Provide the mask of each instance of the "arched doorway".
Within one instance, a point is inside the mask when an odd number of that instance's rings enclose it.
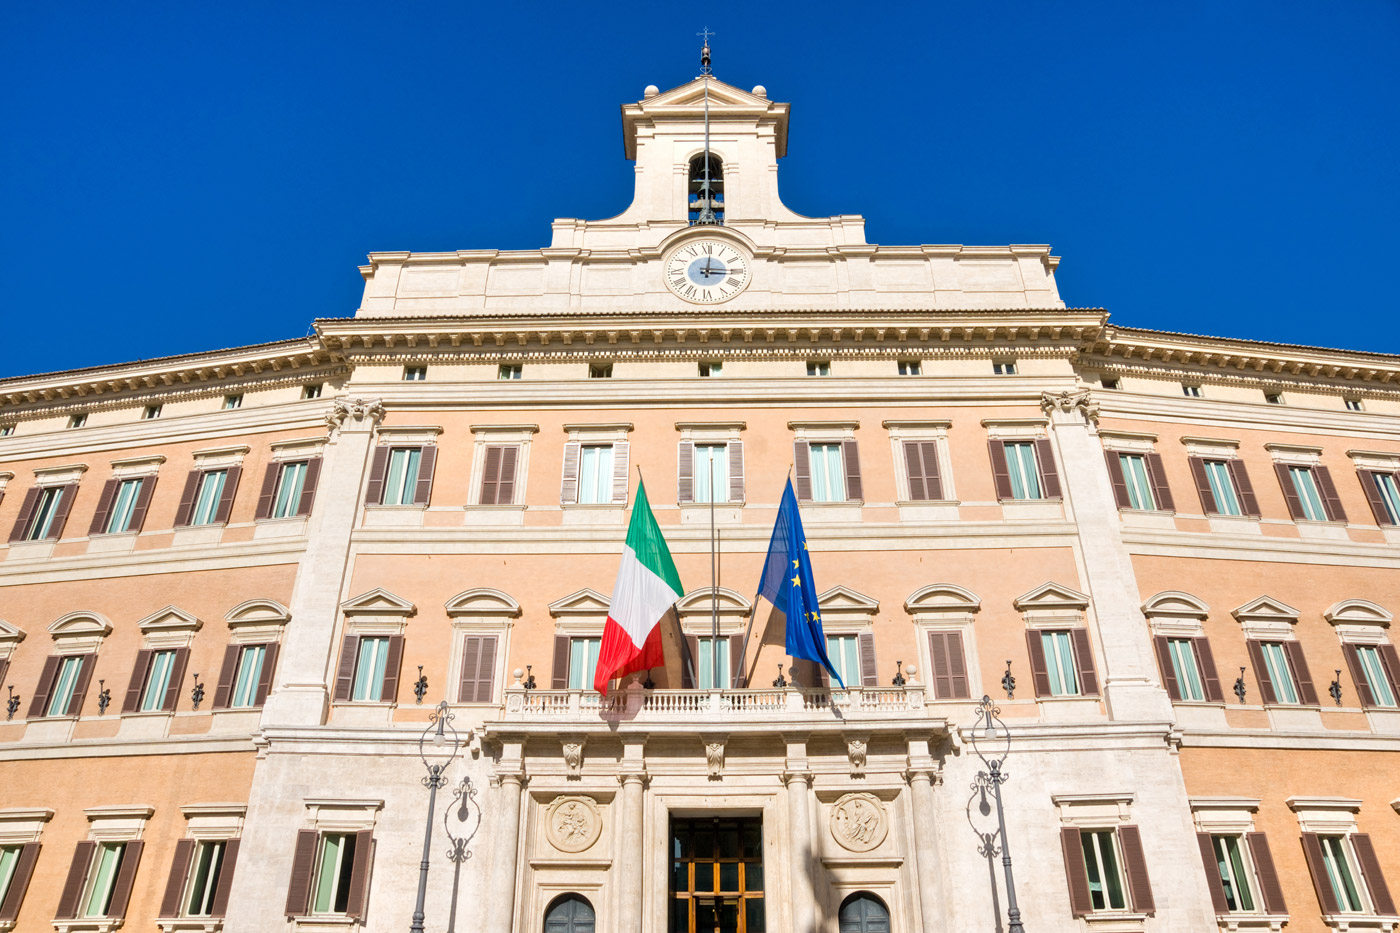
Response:
[[[868,892],[858,892],[846,898],[842,903],[838,913],[838,925],[839,933],[890,933],[891,928],[888,909],[878,897]]]
[[[546,912],[543,927],[544,933],[595,933],[595,917],[594,910],[586,899],[577,894],[568,894],[556,898],[550,905]]]

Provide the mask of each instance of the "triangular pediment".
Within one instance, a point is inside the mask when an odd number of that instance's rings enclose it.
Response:
[[[923,587],[913,593],[905,602],[904,607],[906,611],[911,613],[928,612],[977,612],[980,608],[980,599],[969,590],[953,584],[939,583]]]
[[[414,604],[380,587],[376,588],[346,601],[341,606],[342,612],[348,615],[384,615],[411,616],[417,611]]]
[[[639,125],[678,121],[690,122],[703,114],[708,83],[709,111],[712,121],[727,122],[732,127],[736,119],[756,123],[761,120],[773,126],[777,156],[786,155],[789,104],[768,100],[764,88],[755,88],[762,93],[746,91],[711,76],[707,81],[697,78],[687,83],[624,105],[622,109],[625,157],[629,159],[636,158],[636,135]]]
[[[1166,617],[1200,619],[1205,619],[1209,613],[1209,606],[1200,599],[1182,591],[1163,591],[1151,597],[1142,604],[1142,612],[1149,617]]]
[[[102,614],[86,611],[76,611],[58,618],[46,628],[54,638],[82,635],[94,635],[104,637],[112,631],[111,623]]]
[[[507,594],[494,588],[480,587],[470,589],[458,594],[446,602],[445,610],[448,617],[467,616],[506,616],[515,617],[521,615],[521,608],[518,602]]]
[[[1257,598],[1233,610],[1232,615],[1239,621],[1281,621],[1296,622],[1300,612],[1282,601],[1265,595]]]
[[[166,631],[197,631],[202,625],[201,621],[193,615],[172,605],[170,605],[144,618],[137,623],[140,630],[147,633]]]
[[[718,613],[722,616],[746,615],[752,604],[739,593],[730,589],[721,587],[716,590],[712,601],[712,591],[709,586],[693,590],[676,603],[678,612],[683,615],[709,615],[714,604],[718,609]]]
[[[1387,627],[1393,619],[1393,614],[1378,604],[1362,599],[1342,600],[1335,604],[1324,613],[1324,618],[1330,623],[1360,624]]]
[[[585,588],[549,604],[548,609],[552,616],[576,614],[606,614],[610,605],[610,598],[590,588]]]
[[[1047,582],[1015,599],[1013,604],[1018,611],[1045,609],[1086,609],[1089,603],[1089,597],[1067,586],[1053,582]]]
[[[17,644],[25,639],[26,634],[23,630],[16,627],[3,620],[0,620],[0,644]]]
[[[824,612],[855,612],[873,614],[878,612],[880,602],[843,585],[839,585],[829,589],[818,596],[817,602]]]
[[[290,611],[278,601],[264,598],[254,598],[241,603],[228,612],[225,617],[227,624],[231,626],[262,624],[285,624],[290,618]]]

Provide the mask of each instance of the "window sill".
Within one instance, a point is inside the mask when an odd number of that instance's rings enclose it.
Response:
[[[212,719],[209,732],[249,734],[256,731],[261,721],[262,706],[211,710]]]
[[[1217,923],[1221,930],[1231,933],[1238,931],[1270,931],[1270,933],[1280,933],[1284,924],[1289,923],[1289,914],[1261,915],[1227,913],[1217,915]]]
[[[291,918],[293,931],[302,931],[347,930],[359,924],[359,919],[342,916],[306,916]]]
[[[127,532],[94,534],[89,536],[89,541],[87,553],[123,553],[133,551],[139,533],[132,531]]]
[[[340,726],[384,726],[392,723],[394,711],[397,707],[397,703],[388,701],[340,701],[332,703],[330,722]]]
[[[959,510],[960,500],[900,500],[895,503],[899,511],[900,520],[905,522],[956,521],[960,518]]]
[[[1390,933],[1400,927],[1400,919],[1395,916],[1385,916],[1365,914],[1323,914],[1323,921],[1329,928],[1341,931],[1356,930],[1374,930]]]
[[[81,918],[79,919],[56,919],[51,921],[57,933],[111,933],[123,925],[125,918]]]
[[[566,525],[615,525],[620,526],[624,523],[627,507],[625,503],[607,503],[603,504],[565,504],[561,506],[563,522]]]
[[[857,524],[861,522],[863,500],[846,500],[838,502],[824,502],[804,501],[800,503],[800,509],[805,519],[815,523],[850,523]]]
[[[1262,535],[1261,519],[1257,517],[1245,516],[1233,516],[1217,514],[1208,514],[1207,519],[1212,532],[1235,534],[1249,534]]]
[[[505,504],[493,505],[469,504],[463,507],[464,519],[463,523],[468,526],[519,526],[524,524],[524,515],[527,507],[523,504]]]
[[[1058,519],[1064,516],[1063,500],[1056,498],[1052,499],[1016,499],[1000,500],[1004,520],[1012,521]]]
[[[1350,537],[1346,522],[1296,520],[1300,537],[1308,539],[1349,541]]]
[[[58,539],[42,539],[31,541],[18,541],[9,543],[7,561],[44,559],[51,556]]]
[[[156,922],[163,933],[217,933],[223,928],[224,918],[196,917],[190,918],[158,918]]]
[[[427,508],[426,504],[411,504],[407,505],[366,505],[364,513],[364,526],[369,527],[421,527],[424,523],[424,518]]]
[[[293,537],[306,535],[308,516],[301,515],[292,517],[259,519],[255,521],[253,535],[255,539]]]
[[[119,714],[121,722],[117,735],[123,739],[164,739],[168,735],[170,723],[174,715],[172,711],[157,710],[131,712]]]
[[[226,523],[210,523],[212,524],[180,526],[174,529],[171,543],[171,547],[211,545],[220,543]]]
[[[682,525],[709,525],[711,518],[711,506],[707,503],[684,503],[679,506]],[[742,523],[742,503],[736,503],[714,503],[713,510],[715,525],[738,525]]]
[[[1105,911],[1086,914],[1081,917],[1088,929],[1103,933],[1126,933],[1145,930],[1146,921],[1149,915],[1144,913],[1120,911]]]

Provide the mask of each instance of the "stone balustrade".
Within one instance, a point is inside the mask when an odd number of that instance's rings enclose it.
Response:
[[[579,723],[619,720],[654,722],[712,721],[717,717],[742,721],[823,719],[864,715],[921,714],[926,709],[924,687],[852,687],[847,689],[801,688],[721,689],[645,689],[636,684],[606,696],[582,690],[530,689],[512,686],[505,691],[504,721]]]

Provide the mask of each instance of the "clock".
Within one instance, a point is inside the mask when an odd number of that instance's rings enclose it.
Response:
[[[717,303],[736,297],[747,285],[750,278],[750,259],[725,240],[705,238],[692,240],[671,252],[665,261],[664,276],[667,287],[676,295],[686,301],[704,304]]]

